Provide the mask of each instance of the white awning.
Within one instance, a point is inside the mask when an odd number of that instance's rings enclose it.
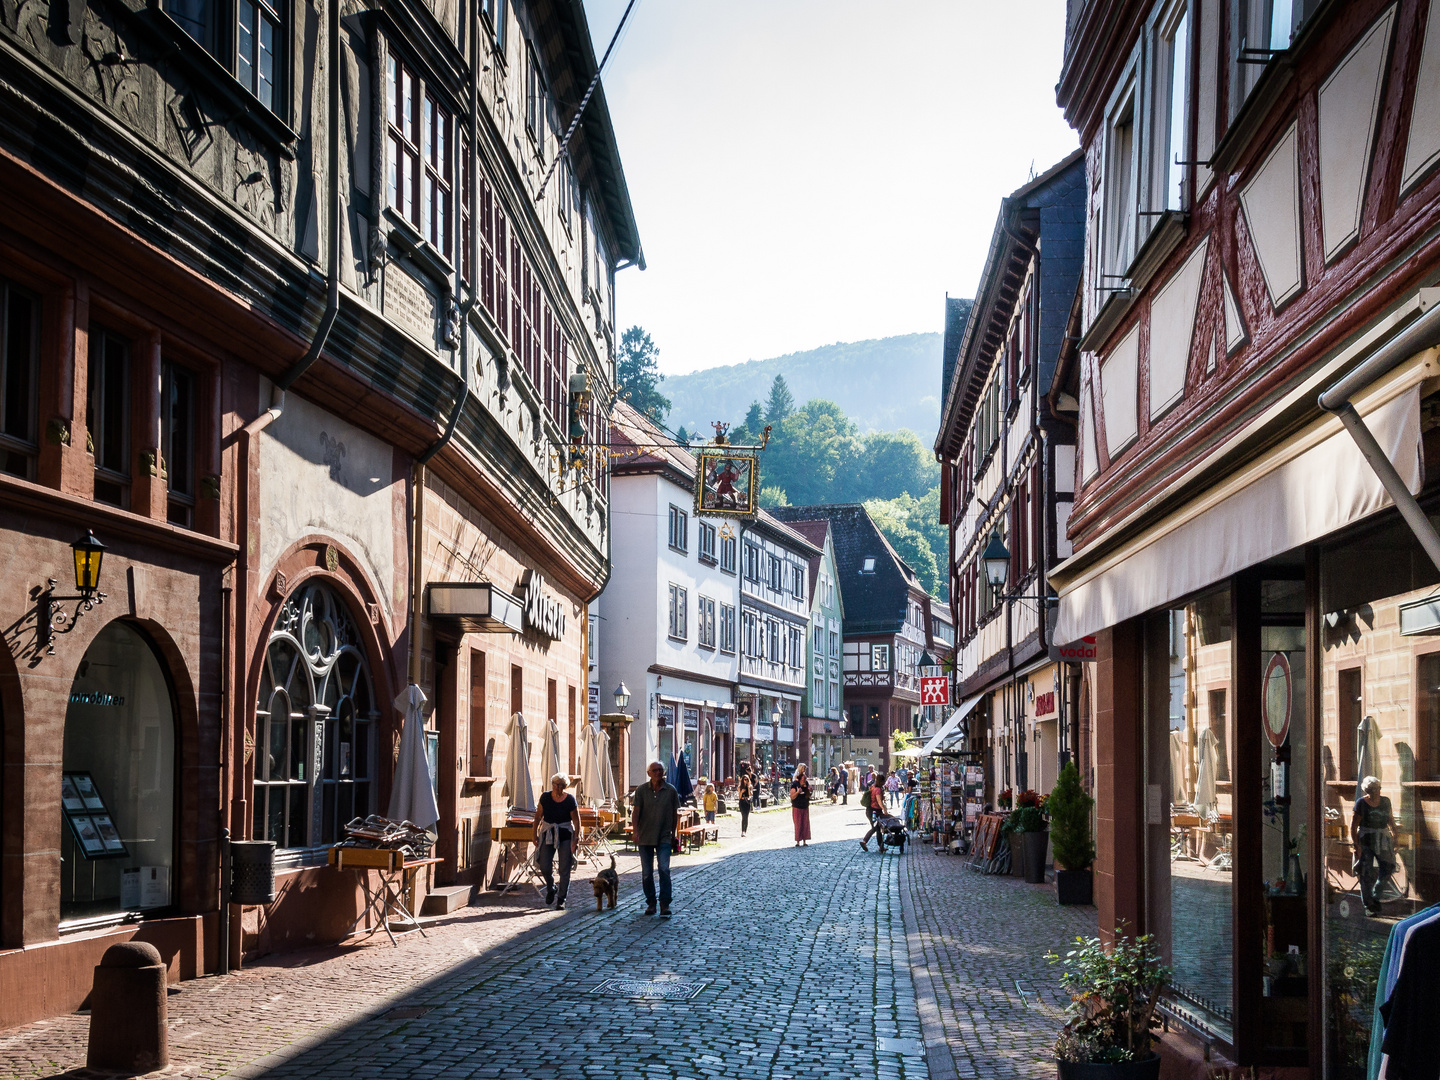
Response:
[[[1052,577],[1060,596],[1054,643],[1064,646],[1219,582],[1241,570],[1318,539],[1392,505],[1379,480],[1337,418],[1325,418],[1247,466],[1137,538],[1069,578],[1062,565]],[[1357,409],[1411,491],[1417,494],[1423,482],[1419,406],[1422,375],[1434,374],[1433,364],[1410,364],[1406,375],[1357,400]]]
[[[981,694],[969,699],[956,709],[940,729],[921,747],[911,746],[896,752],[896,756],[917,758],[930,755],[954,732],[964,718],[971,712],[985,695]]]

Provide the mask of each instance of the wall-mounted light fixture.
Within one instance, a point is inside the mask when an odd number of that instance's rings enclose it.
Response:
[[[34,593],[37,604],[37,650],[42,649],[49,655],[53,655],[55,633],[69,631],[59,629],[67,624],[71,630],[82,614],[104,602],[106,594],[98,590],[105,549],[90,530],[86,534],[72,544],[76,595],[60,596],[55,594],[56,579],[47,579],[46,587]],[[74,600],[77,606],[72,616],[56,606]]]

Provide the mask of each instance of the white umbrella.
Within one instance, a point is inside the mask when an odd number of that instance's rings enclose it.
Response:
[[[598,731],[595,745],[598,760],[597,765],[600,781],[599,785],[602,801],[614,803],[618,802],[614,771],[611,765],[609,748],[610,744],[610,735],[603,728]]]
[[[1364,716],[1357,728],[1356,739],[1357,743],[1356,752],[1357,771],[1356,776],[1356,801],[1365,795],[1360,785],[1367,776],[1374,776],[1378,779],[1382,778],[1379,753],[1379,727],[1372,716]]]
[[[1200,734],[1197,747],[1198,763],[1195,802],[1197,810],[1202,817],[1206,817],[1216,808],[1217,800],[1218,749],[1213,732],[1207,727]]]
[[[527,725],[522,713],[517,712],[512,715],[506,730],[508,741],[505,792],[511,807],[532,811],[536,807],[530,771],[530,750]]]
[[[1173,729],[1170,733],[1170,760],[1171,802],[1173,806],[1187,802],[1184,787],[1184,732]]]
[[[597,729],[587,721],[581,728],[581,742],[579,766],[580,779],[577,791],[577,797],[589,804],[598,804],[604,800],[603,787],[600,777],[599,760],[596,753],[597,743]]]
[[[559,728],[555,719],[550,719],[546,723],[541,744],[541,773],[542,783],[548,791],[551,776],[560,772]]]
[[[423,706],[427,700],[422,690],[413,683],[395,701],[395,707],[405,715],[388,814],[392,820],[409,821],[422,828],[429,828],[439,820],[439,813],[429,768],[424,726]]]

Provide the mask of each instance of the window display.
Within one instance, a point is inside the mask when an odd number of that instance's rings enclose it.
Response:
[[[137,627],[118,620],[101,629],[77,669],[66,712],[61,789],[62,831],[61,925],[137,910],[166,907],[172,902],[169,886],[175,846],[175,721],[171,688],[156,652]],[[152,872],[165,888],[151,891],[142,898],[127,896],[122,884],[125,872]]]

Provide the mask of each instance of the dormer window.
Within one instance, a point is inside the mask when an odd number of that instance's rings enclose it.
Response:
[[[860,571],[861,574],[874,574],[876,561],[875,557],[866,557],[863,561],[862,567]]]

